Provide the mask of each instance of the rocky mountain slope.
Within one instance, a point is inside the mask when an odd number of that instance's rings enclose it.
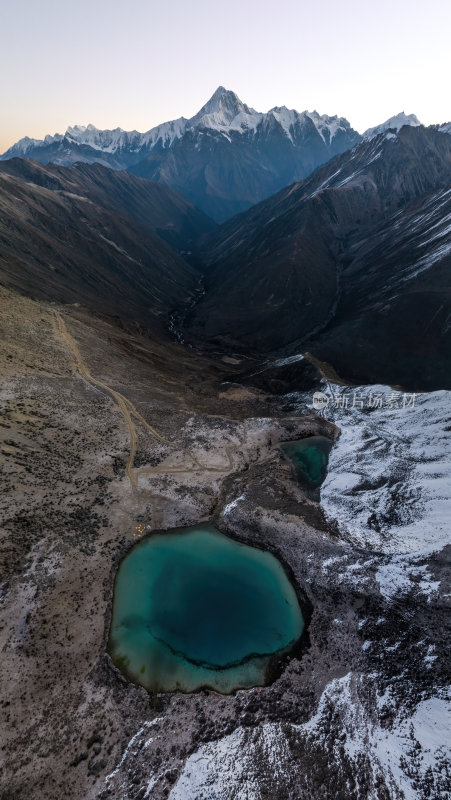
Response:
[[[123,319],[164,330],[171,307],[189,302],[197,288],[198,276],[174,247],[181,249],[194,237],[213,228],[214,223],[182,197],[163,186],[96,165],[79,165],[68,168],[41,165],[21,158],[0,163],[0,281],[5,285],[36,297],[71,303],[79,302],[99,312],[119,315]]]
[[[442,388],[450,386],[447,367],[451,353],[449,268],[451,255],[450,226],[451,138],[445,133],[421,127],[404,126],[397,134],[391,130],[361,144],[316,171],[310,178],[286,189],[221,226],[202,244],[205,267],[205,293],[186,319],[186,333],[195,339],[258,353],[285,348],[287,356],[301,346],[333,364],[344,376],[357,382],[381,381],[425,388]]]

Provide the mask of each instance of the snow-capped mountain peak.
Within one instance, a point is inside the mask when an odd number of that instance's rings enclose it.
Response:
[[[351,128],[350,124],[347,119],[338,116],[321,115],[315,110],[312,112],[305,111],[304,115],[312,121],[321,137],[326,144],[330,144],[339,131],[349,131]]]
[[[416,127],[422,124],[418,119],[415,114],[405,114],[405,112],[401,112],[398,114],[391,117],[383,123],[372,128],[367,129],[363,134],[363,139],[371,139],[379,134],[389,130],[394,130],[399,131],[403,126],[408,125]]]
[[[289,109],[285,106],[277,106],[271,109],[266,116],[271,120],[276,120],[279,124],[289,139],[293,142],[292,133],[293,126],[300,117],[299,112]]]
[[[257,114],[259,118],[263,116],[242,102],[236,94],[232,91],[220,86],[198,113],[191,118],[188,124],[190,128],[198,128],[203,127],[216,129],[227,128],[231,126],[235,128],[234,121],[237,117],[240,117],[240,123],[246,122],[246,117],[254,118]]]
[[[8,158],[12,158],[16,156],[25,157],[29,151],[33,149],[42,145],[43,141],[32,138],[25,136],[16,142],[5,154]],[[52,138],[47,135],[47,139]]]
[[[315,110],[311,112],[307,111],[299,112],[293,109],[289,109],[285,106],[276,106],[269,111],[267,116],[271,115],[271,117],[277,120],[291,141],[295,125],[310,125],[312,122],[326,146],[330,144],[339,130],[350,131],[351,129],[350,123],[344,118],[340,118],[336,116],[321,115]]]
[[[197,118],[202,118],[202,116],[220,112],[228,113],[234,116],[241,111],[249,111],[247,105],[242,102],[235,92],[226,89],[222,86],[219,86],[208,101],[204,105],[200,110],[190,121],[194,123]]]

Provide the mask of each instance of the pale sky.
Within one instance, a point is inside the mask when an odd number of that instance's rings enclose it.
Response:
[[[160,0],[14,0],[0,0],[0,153],[24,135],[41,138],[47,133],[64,132],[68,125],[92,123],[98,127],[145,131],[157,124],[181,116],[192,117],[220,84],[235,91],[244,102],[261,112],[277,105],[345,116],[359,132],[401,111],[415,113],[424,124],[451,120],[451,96],[449,84],[451,73],[451,3],[446,0],[308,0],[227,0]]]

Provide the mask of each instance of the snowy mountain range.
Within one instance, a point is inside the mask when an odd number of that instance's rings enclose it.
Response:
[[[31,158],[44,164],[52,162],[66,167],[76,162],[99,163],[115,169],[132,171],[137,176],[155,180],[180,192],[200,208],[218,221],[222,221],[267,197],[289,184],[304,179],[319,166],[353,147],[363,139],[369,139],[388,129],[398,130],[404,125],[421,125],[416,116],[402,113],[360,135],[344,117],[321,115],[316,111],[298,111],[281,106],[272,108],[266,113],[258,112],[241,101],[235,93],[220,86],[199,112],[189,119],[183,117],[157,126],[146,132],[98,129],[93,125],[68,127],[64,134],[47,135],[42,141],[25,137],[0,156],[0,160],[21,157]]]
[[[106,154],[123,153],[125,167],[128,155],[144,153],[156,147],[169,148],[188,131],[207,129],[221,133],[227,139],[231,131],[242,133],[255,132],[261,124],[271,124],[273,119],[278,123],[288,138],[293,141],[295,127],[310,120],[325,143],[330,145],[333,139],[343,133],[352,131],[350,124],[346,119],[335,116],[321,115],[315,112],[289,110],[285,106],[275,107],[266,113],[257,112],[241,101],[235,93],[220,86],[205,105],[190,120],[183,117],[159,125],[144,133],[117,128],[112,130],[99,130],[93,124],[69,126],[64,134],[48,135],[42,140],[25,137],[21,139],[4,153],[0,158],[5,159],[17,156],[21,157],[30,156],[31,151],[43,149],[62,142],[86,146]],[[413,115],[410,116],[416,120],[415,124],[420,124]]]

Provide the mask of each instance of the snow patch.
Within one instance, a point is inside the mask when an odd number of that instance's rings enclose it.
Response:
[[[259,762],[269,766],[275,790],[280,779],[289,781],[292,764],[292,755],[287,736],[294,735],[324,750],[338,767],[342,767],[342,747],[353,767],[357,782],[362,770],[362,757],[373,774],[372,786],[367,787],[367,800],[378,800],[382,784],[386,786],[393,798],[403,791],[405,800],[420,800],[423,796],[421,787],[428,772],[428,784],[436,788],[441,786],[446,762],[451,754],[449,744],[450,703],[442,694],[421,700],[411,714],[399,708],[390,727],[382,726],[373,710],[392,704],[389,691],[377,696],[372,679],[378,675],[362,677],[349,673],[343,677],[332,681],[324,689],[316,711],[306,723],[299,725],[275,723],[266,723],[252,730],[241,727],[222,739],[201,746],[198,751],[189,757],[177,782],[170,793],[169,800],[223,800],[227,797],[236,800],[259,800],[263,797]],[[335,719],[339,719],[343,735],[336,739],[330,750],[331,708]],[[361,699],[369,695],[375,697],[374,703],[366,703]]]
[[[440,581],[435,581],[429,573],[427,565],[419,565],[408,556],[403,555],[393,557],[386,563],[378,567],[375,576],[380,588],[380,592],[386,600],[391,600],[396,594],[400,593],[404,594],[416,587],[421,593],[426,595],[428,603],[439,590],[440,585]]]
[[[449,522],[451,515],[451,404],[451,392],[441,391],[415,395],[413,406],[402,407],[402,395],[385,386],[376,386],[345,388],[330,384],[324,391],[331,399],[325,415],[341,427],[341,434],[331,451],[327,477],[321,489],[321,503],[327,516],[337,521],[344,535],[353,545],[370,547],[380,552],[398,554],[416,553],[422,555],[440,550],[450,541]],[[360,398],[370,395],[394,398],[394,407],[358,408]],[[348,395],[349,408],[335,408],[336,398]],[[359,399],[353,408],[354,397]]]
[[[245,499],[245,494],[243,493],[242,495],[229,503],[224,507],[223,511],[223,515],[226,515],[230,513],[236,507],[239,502]]]

